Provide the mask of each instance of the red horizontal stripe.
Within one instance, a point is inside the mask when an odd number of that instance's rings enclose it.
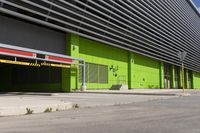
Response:
[[[12,54],[25,56],[34,57],[34,53],[30,52],[21,51],[17,50],[14,50],[6,48],[0,48],[0,52],[7,53],[8,54]]]
[[[48,60],[60,61],[70,63],[74,61],[71,59],[59,57],[53,56],[48,56]]]

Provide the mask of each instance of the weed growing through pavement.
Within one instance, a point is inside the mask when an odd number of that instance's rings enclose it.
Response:
[[[26,108],[26,115],[31,114],[34,112],[34,111],[29,108]]]
[[[74,108],[79,108],[79,105],[78,104],[74,104],[73,107]]]
[[[44,112],[47,113],[48,112],[52,112],[52,108],[46,108]]]

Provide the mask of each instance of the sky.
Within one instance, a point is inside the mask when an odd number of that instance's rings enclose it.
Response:
[[[200,13],[200,0],[192,0],[197,7]]]

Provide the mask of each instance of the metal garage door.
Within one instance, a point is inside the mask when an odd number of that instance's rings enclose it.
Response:
[[[10,18],[3,16],[0,15],[0,43],[4,43],[6,44],[18,46],[35,49],[45,51],[57,53],[61,54],[65,54],[66,45],[65,43],[66,37],[65,33],[60,32],[49,29],[25,22],[18,20]]]

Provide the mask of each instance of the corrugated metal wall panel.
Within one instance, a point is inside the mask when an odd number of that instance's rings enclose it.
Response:
[[[178,51],[187,51],[188,53],[185,62],[187,68],[196,71],[200,71],[200,60],[199,62],[200,54],[200,44],[199,46],[200,38],[199,34],[200,32],[200,19],[198,14],[194,10],[192,6],[190,5],[189,0],[155,0],[151,1],[147,0],[135,0],[131,1],[115,0],[110,1],[106,0],[21,0],[17,1],[13,0],[0,0],[4,4],[1,4],[0,11],[7,14],[38,23],[67,32],[78,34],[82,36],[102,42],[147,56],[176,65],[180,65],[180,63],[177,54]]]

